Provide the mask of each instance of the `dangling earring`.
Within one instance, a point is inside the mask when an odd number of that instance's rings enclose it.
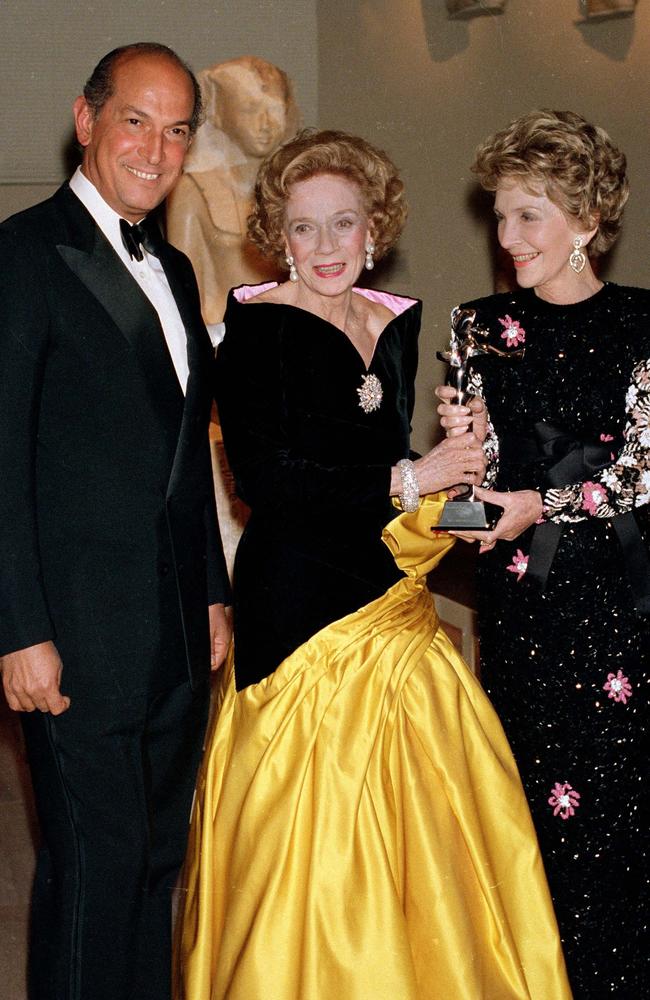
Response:
[[[289,280],[294,283],[298,282],[299,277],[294,261],[294,257],[290,255],[286,255],[286,262],[289,268]]]
[[[573,240],[573,249],[569,258],[569,264],[576,274],[580,274],[584,268],[587,260],[586,256],[581,249],[582,245],[582,237],[578,236]]]
[[[373,242],[369,241],[366,246],[365,268],[370,271],[374,268],[374,262],[373,255],[375,251],[375,246]]]

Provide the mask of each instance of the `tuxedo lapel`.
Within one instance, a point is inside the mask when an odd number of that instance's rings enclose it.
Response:
[[[214,357],[201,316],[197,293],[189,263],[168,244],[164,244],[160,259],[186,332],[189,374],[185,398],[181,389],[156,311],[146,296],[83,205],[66,185],[55,195],[66,221],[67,240],[57,245],[58,254],[103,308],[132,349],[149,388],[151,401],[176,443],[168,488],[170,495],[185,477],[184,467],[204,438],[208,424],[211,401],[210,372]]]
[[[201,374],[201,357],[200,340],[201,334],[205,335],[203,322],[191,298],[191,293],[172,258],[172,253],[169,244],[165,244],[162,250],[160,260],[176,303],[186,332],[189,374],[187,394],[189,394],[191,381]]]
[[[189,374],[186,391],[182,423],[167,493],[172,494],[176,486],[183,478],[183,464],[186,457],[193,453],[194,447],[203,436],[208,425],[211,402],[209,387],[210,364],[213,358],[207,333],[192,289],[184,279],[185,270],[178,267],[173,259],[174,250],[166,243],[160,258],[186,332]]]
[[[74,195],[70,195],[91,223],[90,233],[83,215],[77,219],[76,205],[66,205],[68,220],[79,221],[78,232],[72,226],[70,244],[57,244],[58,254],[103,308],[121,334],[131,346],[147,383],[156,407],[167,423],[171,420],[178,424],[183,408],[183,395],[156,311],[137,283],[85,209]]]

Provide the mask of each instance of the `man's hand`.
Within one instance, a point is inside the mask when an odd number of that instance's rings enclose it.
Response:
[[[229,647],[232,631],[231,621],[232,617],[232,609],[218,603],[209,606],[209,614],[211,649],[211,667],[212,671],[218,670],[225,660]]]
[[[63,665],[53,642],[49,641],[9,653],[0,659],[0,666],[5,694],[10,708],[15,711],[34,711],[49,712],[53,715],[60,715],[70,707],[70,698],[61,694],[60,687]]]

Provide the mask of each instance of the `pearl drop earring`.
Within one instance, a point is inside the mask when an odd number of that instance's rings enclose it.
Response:
[[[293,256],[287,254],[286,258],[286,262],[289,268],[289,280],[294,283],[298,282],[299,276],[295,265]]]
[[[587,259],[582,249],[582,237],[578,236],[573,240],[573,249],[569,258],[569,264],[575,273],[580,274],[585,267]]]

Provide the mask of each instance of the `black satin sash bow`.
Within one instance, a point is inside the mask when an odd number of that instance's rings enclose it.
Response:
[[[580,439],[558,427],[546,422],[538,422],[535,426],[535,448],[538,459],[554,461],[545,471],[546,485],[551,488],[557,488],[581,481],[589,481],[611,463],[612,443]],[[645,614],[650,613],[650,560],[634,514],[629,512],[611,517],[611,523],[617,535],[624,557],[627,574],[637,611]],[[544,589],[565,525],[548,521],[536,526],[532,539],[526,576]],[[529,451],[533,441],[520,442],[523,452]]]

